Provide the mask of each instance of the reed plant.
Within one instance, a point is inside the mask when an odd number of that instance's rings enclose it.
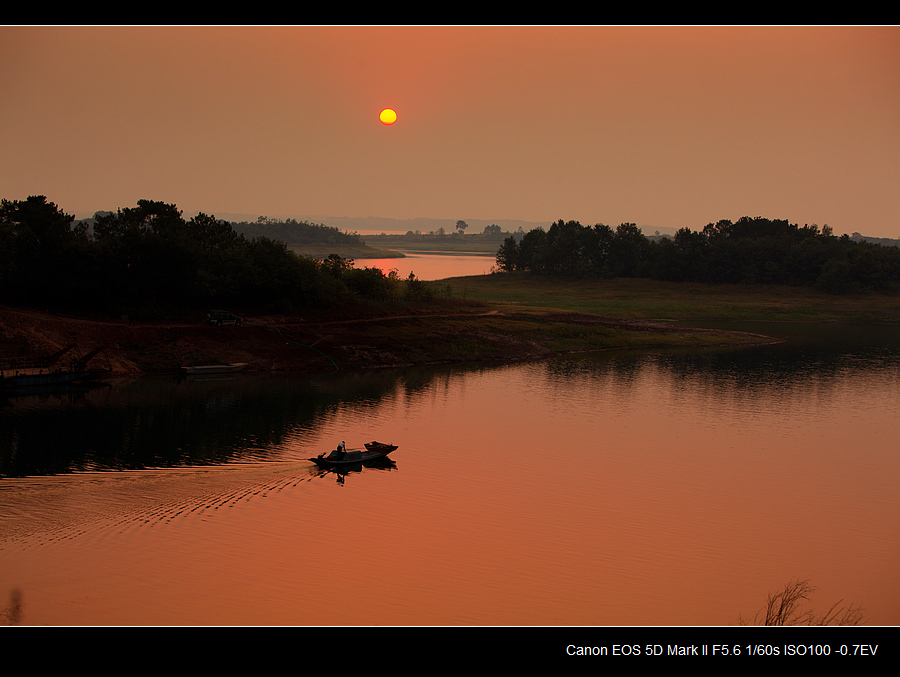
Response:
[[[795,579],[787,583],[784,588],[768,596],[766,606],[749,619],[741,617],[739,621],[741,625],[790,626],[855,626],[864,622],[864,610],[854,604],[844,605],[841,599],[833,604],[823,613],[818,613],[808,607],[811,597],[816,590],[808,579]]]

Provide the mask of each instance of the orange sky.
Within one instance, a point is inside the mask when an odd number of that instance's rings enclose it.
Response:
[[[133,206],[141,197],[175,203],[187,213],[475,219],[578,220],[586,224],[632,222],[649,227],[702,228],[707,222],[750,215],[832,225],[834,231],[900,238],[900,27],[8,27],[0,27],[0,148],[0,197],[15,200],[42,193],[68,212],[83,216],[98,210]],[[386,105],[397,109],[398,123],[386,128],[377,118]]]

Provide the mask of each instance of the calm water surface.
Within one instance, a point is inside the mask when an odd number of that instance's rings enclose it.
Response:
[[[494,255],[468,254],[463,253],[455,254],[404,251],[405,258],[375,259],[359,259],[355,264],[357,268],[368,267],[378,268],[387,274],[393,269],[397,270],[401,278],[407,278],[410,272],[414,272],[417,278],[426,281],[433,281],[451,277],[489,274],[496,263]]]
[[[812,605],[823,610],[839,599],[862,605],[871,624],[900,625],[900,434],[900,335],[896,327],[792,326],[776,328],[792,338],[779,346],[736,350],[606,353],[503,366],[344,373],[315,378],[284,374],[212,380],[138,379],[80,393],[9,395],[0,405],[0,611],[13,591],[21,595],[23,624],[668,625],[730,625],[760,609],[767,595],[794,578],[809,578],[819,588]],[[318,470],[307,458],[332,448],[343,438],[351,448],[373,439],[399,444],[386,468],[364,468],[343,476]]]

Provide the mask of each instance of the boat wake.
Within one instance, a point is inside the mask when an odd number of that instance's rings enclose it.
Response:
[[[4,480],[4,490],[0,495],[0,549],[5,549],[16,543],[21,547],[32,548],[62,541],[161,526],[192,518],[206,519],[244,504],[296,488],[320,475],[319,469],[304,462],[285,462],[164,470],[88,473],[49,477]]]

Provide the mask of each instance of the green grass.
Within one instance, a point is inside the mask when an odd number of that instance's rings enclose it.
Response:
[[[512,306],[522,309],[557,309],[623,319],[788,321],[822,322],[827,321],[859,321],[900,322],[900,295],[873,294],[834,296],[808,288],[779,286],[725,285],[662,282],[644,279],[586,280],[563,280],[515,273],[451,278],[433,283],[439,289],[451,288],[453,295],[501,306]]]
[[[560,313],[537,310],[523,312],[507,307],[504,312],[493,314],[422,315],[413,317],[390,317],[366,321],[362,331],[353,322],[329,327],[330,336],[323,349],[345,367],[485,361],[508,361],[546,357],[555,354],[632,348],[699,347],[747,345],[768,341],[758,336],[734,331],[689,329],[665,323],[649,323],[609,320],[570,313]]]

